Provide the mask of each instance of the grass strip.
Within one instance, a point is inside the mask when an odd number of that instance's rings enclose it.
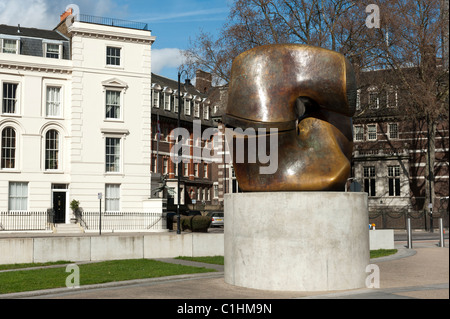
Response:
[[[119,260],[79,265],[80,286],[86,285],[137,279],[154,278],[158,277],[210,272],[216,271],[211,269],[166,263],[154,260],[144,259],[133,259],[129,260]],[[66,287],[66,279],[71,273],[66,271],[65,267],[60,268],[53,268],[29,270],[22,270],[0,273],[0,294],[28,291]]]
[[[376,258],[383,257],[395,254],[399,250],[395,249],[380,249],[378,250],[371,250],[370,253],[370,258]]]
[[[61,260],[61,261],[52,262],[40,263],[26,263],[8,264],[0,265],[0,271],[5,270],[9,270],[26,268],[41,267],[57,265],[69,264],[74,262],[69,261],[65,261]]]
[[[179,259],[183,260],[199,262],[211,264],[224,265],[224,256],[217,256],[199,257],[194,257],[180,256],[175,258],[175,259]]]

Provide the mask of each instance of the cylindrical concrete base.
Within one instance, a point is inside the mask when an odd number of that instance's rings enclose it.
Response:
[[[249,193],[229,194],[225,196],[225,283],[255,289],[287,291],[326,291],[365,288],[366,270],[370,260],[367,193],[317,192],[265,192],[263,193]]]

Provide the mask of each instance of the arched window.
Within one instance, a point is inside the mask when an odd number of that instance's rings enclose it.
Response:
[[[15,168],[16,146],[16,134],[15,130],[11,127],[7,127],[2,130],[1,137],[1,169],[11,169]]]
[[[59,135],[58,131],[52,129],[47,132],[45,138],[45,169],[48,170],[55,170],[59,168]]]

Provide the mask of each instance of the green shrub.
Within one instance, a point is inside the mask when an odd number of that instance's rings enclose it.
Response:
[[[181,216],[180,224],[183,231],[188,230],[192,231],[193,232],[207,232],[209,227],[210,227],[212,220],[213,219],[209,216],[203,216],[198,215],[194,216]]]

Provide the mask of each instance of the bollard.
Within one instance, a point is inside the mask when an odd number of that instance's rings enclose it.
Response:
[[[408,249],[412,249],[412,240],[411,223],[410,218],[407,218],[407,240],[408,242],[407,247]]]
[[[444,237],[444,233],[443,220],[441,217],[439,220],[439,225],[440,241],[440,245],[438,246],[442,247],[445,247]]]

